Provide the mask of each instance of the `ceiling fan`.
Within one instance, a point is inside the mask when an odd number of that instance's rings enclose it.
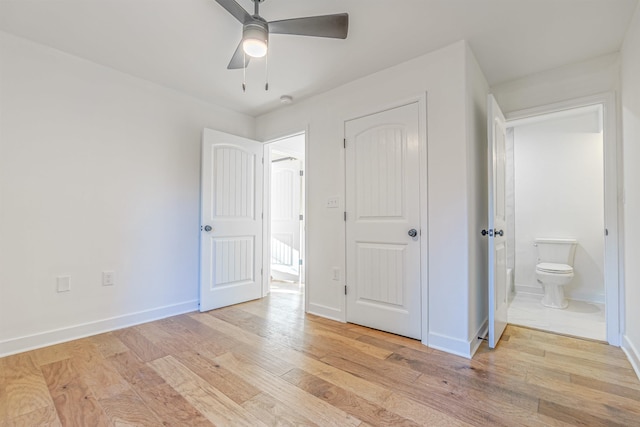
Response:
[[[259,4],[265,0],[254,0],[254,14],[250,15],[247,11],[234,0],[215,0],[244,26],[242,38],[227,68],[232,69],[246,68],[251,57],[262,57],[266,55],[269,41],[269,34],[285,34],[346,39],[348,31],[348,13],[296,18],[269,22],[259,15]]]

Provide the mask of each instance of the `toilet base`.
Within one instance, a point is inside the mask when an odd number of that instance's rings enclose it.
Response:
[[[544,295],[541,301],[542,305],[546,307],[558,309],[566,309],[569,305],[568,301],[564,296],[564,289],[562,285],[557,285],[543,284],[544,288]]]

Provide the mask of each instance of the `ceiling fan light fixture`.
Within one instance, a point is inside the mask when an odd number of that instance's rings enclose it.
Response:
[[[256,58],[264,57],[267,53],[268,41],[268,29],[264,26],[257,23],[252,23],[244,25],[243,34],[242,45],[245,53],[250,56]]]

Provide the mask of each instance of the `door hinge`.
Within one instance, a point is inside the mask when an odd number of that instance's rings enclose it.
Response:
[[[264,214],[262,211],[261,215],[261,219],[264,219]]]
[[[263,276],[263,268],[261,268],[261,276]]]
[[[301,177],[304,176],[304,171],[302,170],[300,170],[299,173]]]
[[[343,141],[343,148],[347,149],[346,148],[346,138],[344,138]]]
[[[305,218],[304,217],[301,213],[299,216],[299,220],[301,221]]]
[[[605,228],[605,236],[608,236],[609,234],[609,232],[607,228]]]
[[[264,165],[264,158],[263,156],[261,160],[263,165]]]
[[[345,285],[344,288],[344,294],[347,295],[347,285]]]
[[[347,214],[345,210],[344,212],[344,221],[348,220],[347,219]]]

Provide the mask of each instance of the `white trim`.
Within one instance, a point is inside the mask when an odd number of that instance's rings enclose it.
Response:
[[[620,319],[624,318],[624,285],[622,271],[623,248],[621,247],[622,225],[619,215],[622,210],[621,160],[617,154],[621,153],[620,142],[617,136],[616,103],[615,93],[608,92],[521,110],[508,113],[506,117],[508,127],[513,121],[529,118],[540,115],[561,112],[565,110],[600,104],[603,108],[604,170],[604,226],[608,231],[608,236],[605,240],[605,291],[607,342],[612,345],[620,347],[622,326]]]
[[[588,303],[605,304],[605,295],[601,294],[577,292],[572,292],[569,290],[565,289],[565,297],[570,300],[586,302]],[[538,297],[542,298],[544,294],[543,288],[524,285],[515,285],[516,295],[521,294],[519,295],[534,297]]]
[[[473,354],[481,342],[481,340],[476,337],[472,340],[467,341],[436,333],[430,333],[428,338],[429,342],[429,347],[438,350],[466,358],[471,359]],[[478,341],[477,345],[471,341]],[[476,347],[472,353],[472,347]],[[488,322],[487,324],[486,323],[488,329]]]
[[[488,318],[487,318],[476,332],[475,336],[471,338],[469,343],[470,351],[470,359],[475,354],[482,343],[482,339],[488,335],[488,331],[489,327]]]
[[[14,338],[0,342],[0,357],[73,340],[153,321],[198,310],[198,299],[123,315],[47,331],[40,333]]]
[[[640,352],[635,347],[627,335],[623,335],[622,344],[621,346],[634,370],[639,380],[640,378]]]
[[[421,259],[420,265],[421,269],[421,306],[422,328],[422,342],[425,346],[429,346],[429,324],[428,320],[429,296],[429,282],[428,278],[429,266],[429,251],[428,190],[429,185],[428,176],[428,105],[427,101],[428,93],[424,92],[418,99],[419,113],[419,129],[420,181],[419,185],[420,203],[420,237]]]
[[[342,323],[346,323],[346,319],[343,319],[343,315],[344,311],[331,307],[326,306],[319,304],[309,304],[308,308],[307,313],[315,315],[337,321]]]

